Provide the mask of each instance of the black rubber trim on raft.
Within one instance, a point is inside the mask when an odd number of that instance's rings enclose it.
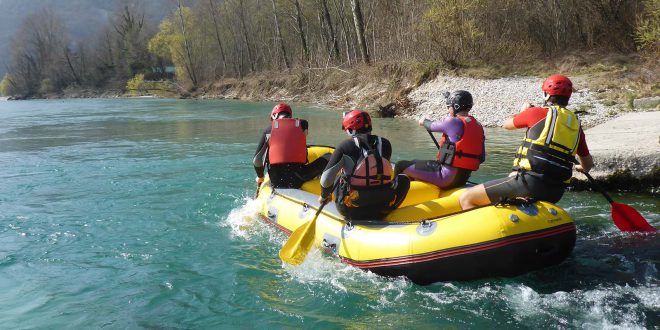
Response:
[[[575,224],[565,224],[547,229],[510,236],[495,240],[469,245],[421,254],[392,258],[377,259],[366,261],[357,261],[347,258],[342,258],[344,262],[355,267],[372,269],[374,268],[409,264],[449,257],[492,249],[504,246],[555,235],[576,230]]]
[[[574,224],[567,224],[532,234],[526,234],[509,237],[496,244],[486,243],[478,244],[489,246],[470,249],[466,247],[431,253],[425,258],[421,256],[408,257],[408,262],[392,262],[388,264],[370,265],[366,263],[356,263],[342,258],[342,261],[352,266],[371,271],[379,275],[391,277],[405,276],[415,283],[423,285],[441,281],[455,281],[472,280],[491,277],[511,277],[558,264],[567,258],[573,250],[576,239],[576,233]]]

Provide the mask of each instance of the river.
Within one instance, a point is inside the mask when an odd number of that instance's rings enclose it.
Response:
[[[276,254],[287,237],[254,217],[254,172],[250,161],[273,104],[224,101],[141,99],[98,100],[0,101],[0,329],[103,328],[253,328],[266,329],[307,328],[390,328],[394,329],[481,328],[657,328],[660,323],[660,238],[622,233],[612,223],[609,204],[596,192],[568,192],[559,204],[570,212],[577,224],[578,237],[574,253],[560,265],[513,278],[497,278],[468,282],[449,282],[420,287],[405,280],[385,278],[352,268],[313,250],[305,267],[284,266]],[[410,120],[376,119],[374,132],[392,140],[395,160],[433,157],[435,146],[425,131]],[[479,182],[506,174],[521,133],[487,129],[487,163],[470,179]],[[296,103],[293,111],[310,121],[309,143],[333,145],[345,138],[340,129],[340,112]],[[612,193],[614,199],[637,208],[654,227],[660,228],[659,201],[648,196]]]

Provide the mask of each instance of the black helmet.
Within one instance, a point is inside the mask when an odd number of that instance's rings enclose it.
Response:
[[[444,94],[446,98],[446,105],[453,107],[455,112],[464,111],[468,111],[472,108],[473,104],[473,100],[472,96],[469,92],[462,90],[458,90],[450,93],[446,91]]]

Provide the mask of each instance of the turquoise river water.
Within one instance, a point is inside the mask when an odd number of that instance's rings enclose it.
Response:
[[[568,192],[559,204],[572,214],[577,223],[578,239],[574,253],[560,265],[514,278],[500,278],[419,286],[400,278],[385,278],[344,265],[314,250],[301,267],[284,266],[276,254],[287,237],[255,217],[253,155],[260,132],[267,124],[271,103],[145,99],[0,102],[0,329],[180,328],[193,329],[384,328],[399,329],[570,328],[658,328],[660,324],[660,238],[622,233],[612,223],[609,204],[596,192]],[[393,140],[394,160],[434,157],[434,146],[426,132],[410,120],[376,119],[374,132]],[[507,173],[516,144],[523,133],[487,129],[487,162],[471,180],[481,182]],[[343,138],[338,111],[294,104],[295,112],[310,121],[310,144],[334,145]],[[637,208],[655,227],[660,227],[659,200],[643,195],[613,194],[616,200]]]

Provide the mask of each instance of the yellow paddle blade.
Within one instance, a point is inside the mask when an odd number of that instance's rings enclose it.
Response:
[[[315,236],[315,231],[317,216],[315,216],[312,220],[302,225],[292,232],[292,233],[279,252],[280,259],[292,265],[298,265],[302,263],[310,250],[313,244]]]

